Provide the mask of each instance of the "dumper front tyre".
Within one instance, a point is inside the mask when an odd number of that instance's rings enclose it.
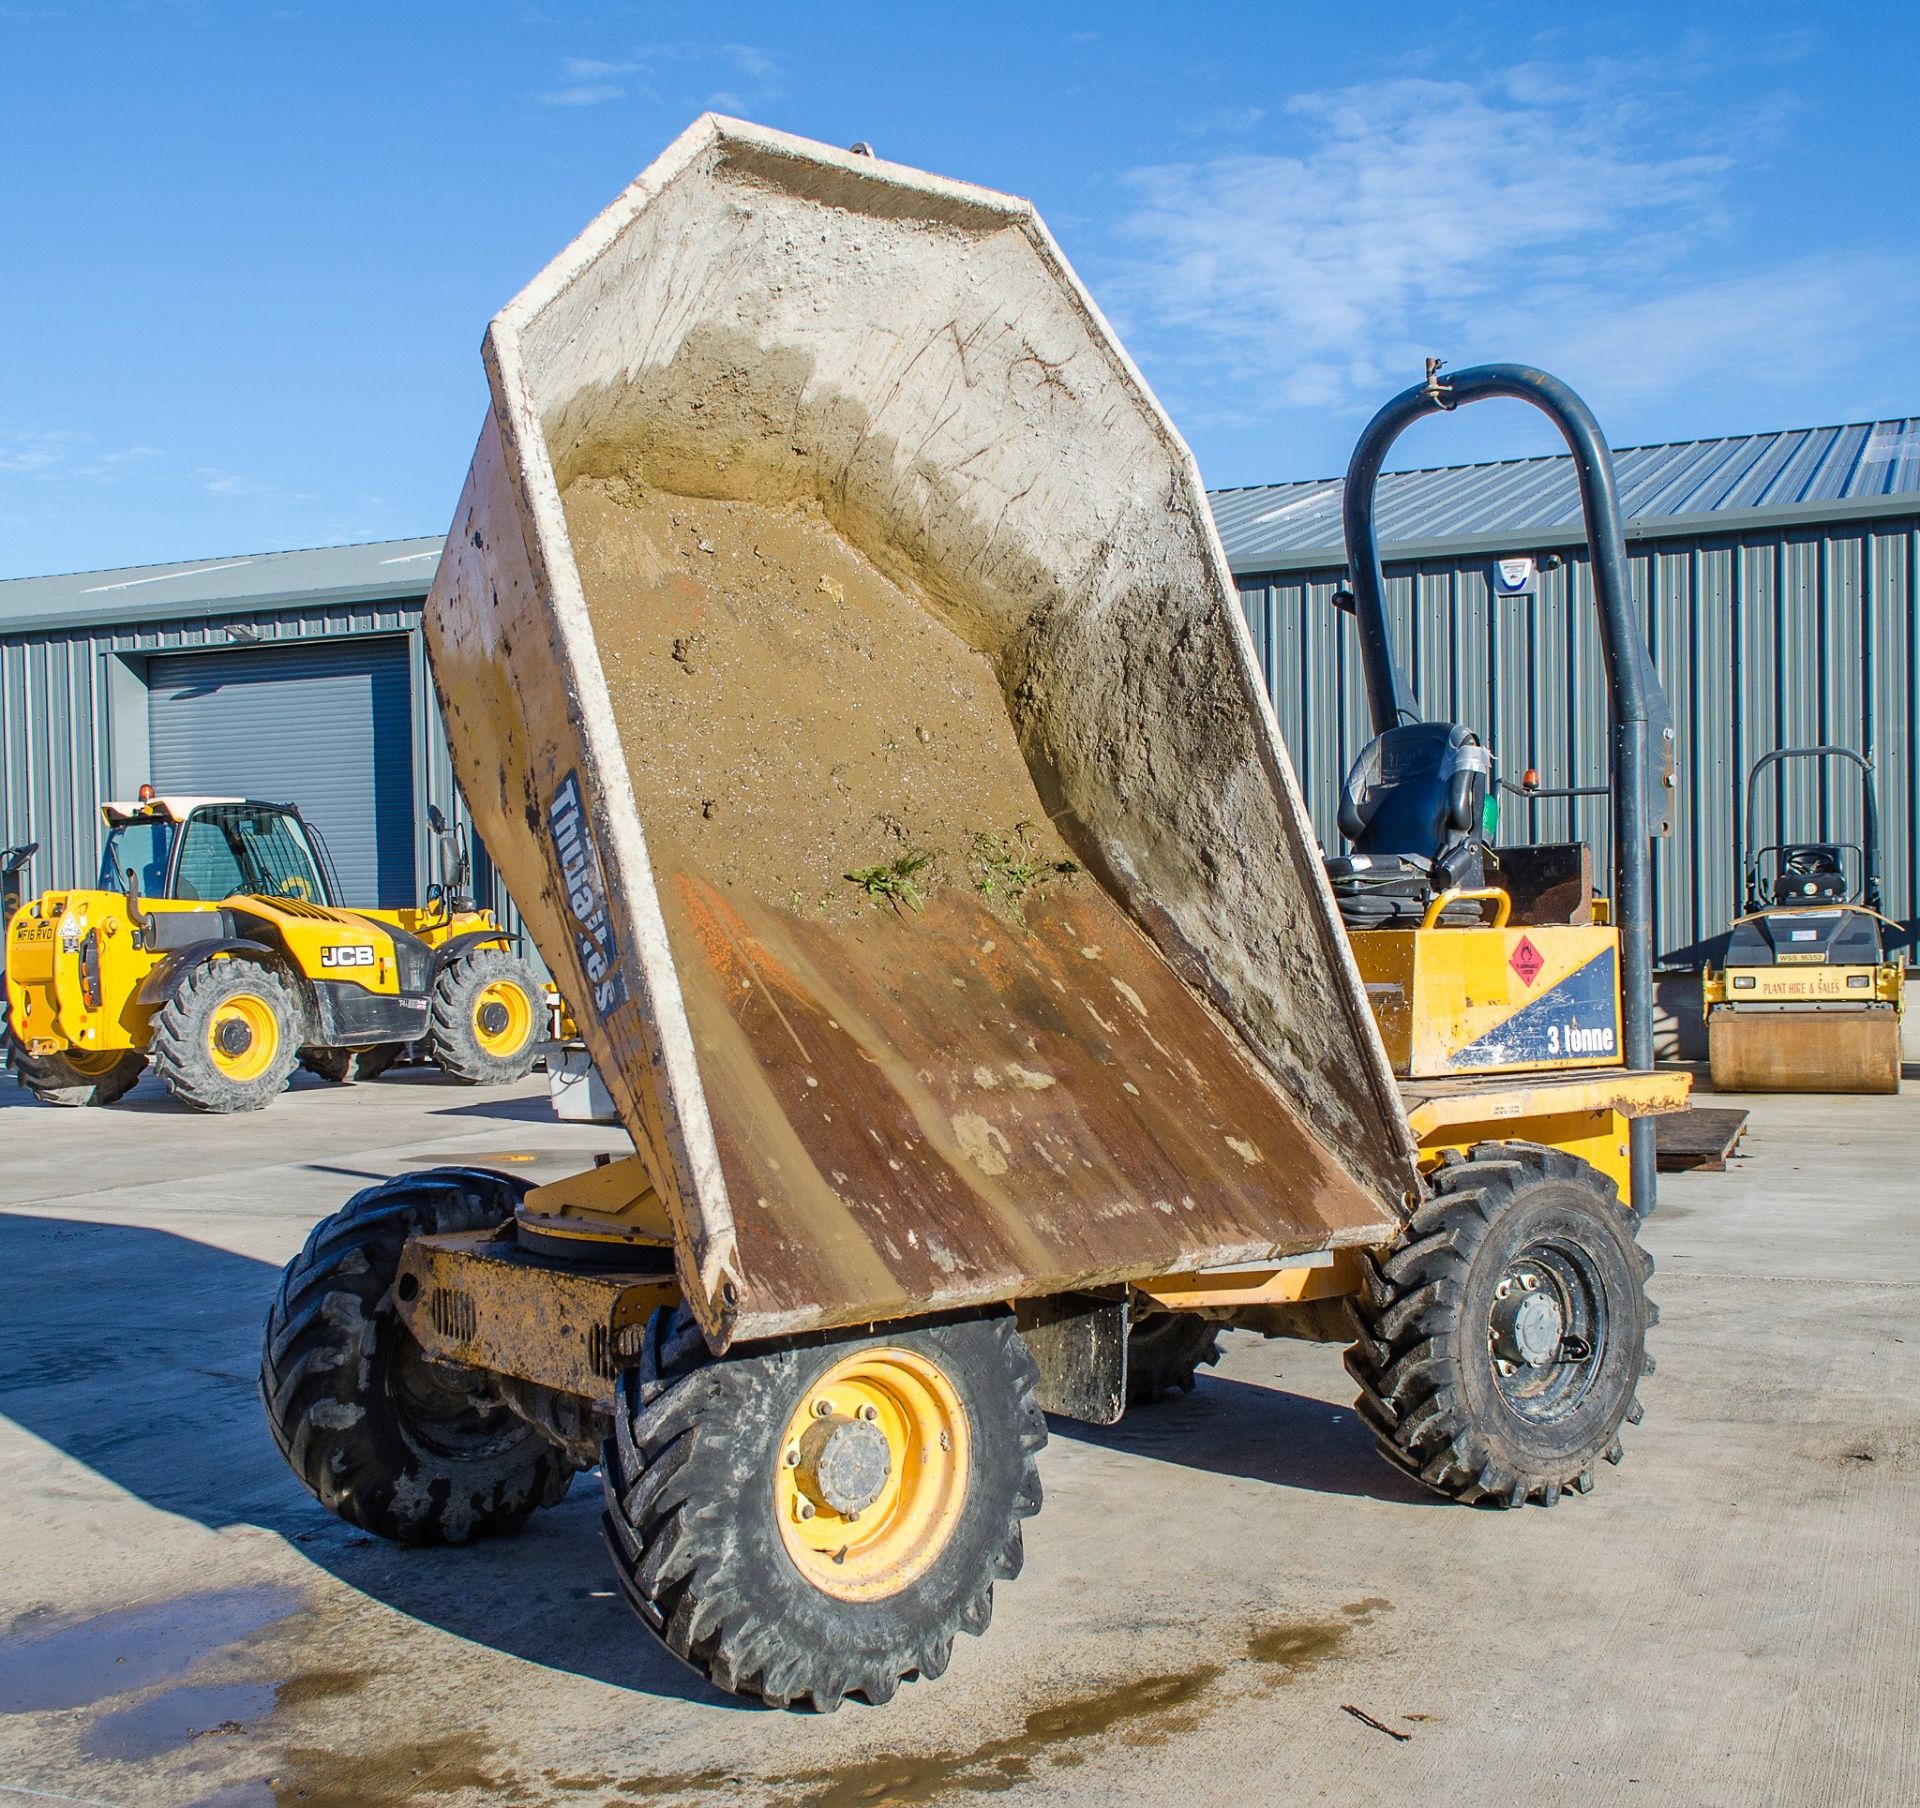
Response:
[[[117,1101],[135,1086],[147,1066],[147,1057],[139,1051],[92,1052],[73,1050],[35,1056],[16,1040],[11,1043],[10,1063],[21,1085],[44,1103],[69,1108],[109,1105]]]
[[[995,1581],[1016,1577],[1023,1561],[1022,1524],[1042,1503],[1035,1457],[1047,1438],[1033,1362],[1007,1314],[824,1339],[714,1359],[686,1310],[655,1315],[640,1366],[626,1373],[602,1463],[607,1542],[628,1602],[673,1652],[724,1690],[779,1705],[830,1711],[851,1695],[878,1706],[905,1680],[942,1674],[956,1633],[986,1630]]]
[[[408,1238],[489,1229],[509,1220],[525,1190],[522,1182],[483,1170],[441,1169],[404,1175],[361,1192],[313,1230],[301,1252],[285,1269],[263,1330],[260,1391],[274,1437],[294,1474],[324,1506],[364,1530],[407,1545],[458,1544],[517,1531],[535,1510],[563,1499],[576,1467],[555,1444],[510,1411],[481,1372],[432,1362],[409,1332],[395,1305],[395,1280]]]
[[[262,1109],[284,1090],[298,1060],[303,1015],[302,1002],[284,978],[270,966],[247,958],[212,958],[191,969],[152,1018],[150,1053],[155,1070],[178,1099],[202,1111],[228,1113]]]
[[[1191,1393],[1200,1367],[1218,1364],[1221,1325],[1193,1312],[1159,1312],[1135,1320],[1128,1333],[1126,1404],[1133,1406],[1146,1405],[1171,1392]]]
[[[1505,1507],[1556,1504],[1564,1492],[1590,1490],[1598,1461],[1620,1462],[1622,1425],[1639,1422],[1638,1382],[1654,1368],[1644,1338],[1659,1316],[1645,1290],[1653,1265],[1611,1180],[1573,1156],[1530,1144],[1484,1144],[1442,1166],[1431,1178],[1432,1195],[1413,1216],[1396,1247],[1364,1258],[1362,1291],[1349,1303],[1359,1336],[1345,1360],[1361,1391],[1357,1407],[1385,1457],[1435,1490],[1461,1501]]]
[[[434,980],[427,1042],[433,1059],[450,1076],[466,1084],[503,1084],[523,1077],[532,1070],[546,1016],[543,986],[526,962],[502,947],[482,947],[452,959]]]

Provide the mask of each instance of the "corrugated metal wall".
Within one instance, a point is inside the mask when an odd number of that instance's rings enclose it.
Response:
[[[1830,741],[1873,750],[1877,761],[1886,913],[1912,926],[1920,908],[1920,798],[1911,745],[1920,705],[1920,519],[1644,543],[1632,549],[1633,583],[1676,722],[1682,790],[1674,838],[1656,844],[1657,950],[1672,964],[1697,965],[1692,949],[1727,925],[1737,902],[1739,788],[1751,761],[1780,744]],[[1427,716],[1460,720],[1488,737],[1510,779],[1532,764],[1547,785],[1605,784],[1608,718],[1585,551],[1541,572],[1535,597],[1497,598],[1489,594],[1490,559],[1465,556],[1387,570],[1397,644]],[[1335,813],[1343,775],[1369,734],[1354,625],[1329,602],[1341,574],[1326,569],[1240,579],[1243,603],[1280,724],[1324,843],[1338,847]],[[1823,778],[1798,763],[1789,782],[1790,833],[1859,839],[1858,787],[1838,768]],[[1529,804],[1503,796],[1503,839],[1607,839],[1605,800]]]
[[[1632,553],[1633,580],[1676,720],[1683,787],[1675,838],[1657,845],[1658,950],[1683,965],[1695,945],[1724,927],[1736,905],[1738,785],[1754,757],[1782,743],[1828,740],[1874,749],[1878,761],[1887,914],[1912,925],[1920,910],[1920,800],[1910,743],[1920,715],[1920,518],[1882,518],[1870,523],[1639,544]],[[237,622],[263,642],[393,634],[408,638],[419,887],[432,876],[424,806],[456,799],[442,721],[429,683],[416,602],[305,610],[0,637],[0,845],[39,840],[29,880],[37,888],[87,881],[99,854],[98,802],[111,785],[137,785],[146,732],[129,735],[130,679],[115,656],[232,646]],[[1528,599],[1491,596],[1486,558],[1464,556],[1388,570],[1395,634],[1426,713],[1467,722],[1487,735],[1511,778],[1531,763],[1549,784],[1605,782],[1606,712],[1585,554],[1569,551]],[[1242,598],[1280,723],[1324,841],[1333,846],[1339,783],[1369,733],[1352,623],[1329,603],[1338,573],[1325,569],[1242,579]],[[1605,802],[1533,804],[1504,799],[1507,837],[1606,841]],[[1797,771],[1788,796],[1836,840],[1858,838],[1857,794],[1844,775]],[[491,878],[480,855],[479,889],[485,898]]]
[[[33,890],[92,882],[100,854],[99,802],[115,790],[130,791],[145,777],[146,729],[142,680],[121,661],[174,652],[388,635],[406,638],[411,701],[416,877],[421,896],[434,873],[425,805],[437,802],[457,822],[467,818],[452,777],[445,732],[428,676],[418,601],[269,612],[0,637],[0,847],[31,841],[41,844],[27,876]],[[494,882],[482,850],[476,849],[476,891],[518,927],[510,901]]]

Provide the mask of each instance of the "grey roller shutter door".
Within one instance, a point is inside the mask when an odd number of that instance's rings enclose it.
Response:
[[[327,838],[348,904],[391,906],[415,902],[413,790],[408,664],[404,639],[394,638],[155,656],[148,663],[151,782],[163,792],[213,794],[295,803]]]

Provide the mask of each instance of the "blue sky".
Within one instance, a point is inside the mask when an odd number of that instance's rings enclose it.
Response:
[[[442,531],[485,403],[478,344],[486,319],[691,118],[708,106],[1032,196],[1192,444],[1210,485],[1335,474],[1372,407],[1419,374],[1420,357],[1528,359],[1585,391],[1616,444],[1920,412],[1920,218],[1912,83],[1920,10],[1905,6],[1285,5],[764,5],[260,4],[238,0],[0,0],[0,577]],[[1525,411],[1490,408],[1418,428],[1402,442],[1404,463],[1453,462],[1544,447]]]

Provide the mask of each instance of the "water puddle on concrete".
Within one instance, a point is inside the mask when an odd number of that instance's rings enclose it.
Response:
[[[275,1700],[275,1686],[264,1681],[179,1686],[99,1717],[80,1739],[80,1753],[86,1759],[143,1762],[208,1735],[240,1733],[271,1710]]]
[[[40,1629],[32,1615],[16,1623],[0,1641],[0,1714],[71,1710],[183,1677],[208,1655],[293,1613],[302,1604],[300,1590],[283,1584],[209,1591],[152,1604],[117,1609],[74,1624]]]

